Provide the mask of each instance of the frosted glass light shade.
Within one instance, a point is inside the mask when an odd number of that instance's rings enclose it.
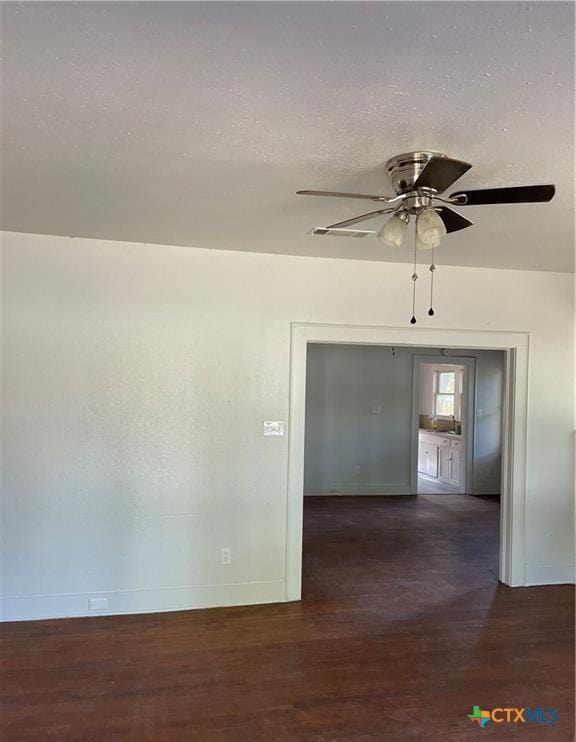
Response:
[[[409,218],[408,215],[402,212],[399,214],[395,214],[389,219],[385,223],[377,234],[377,238],[382,242],[390,247],[397,248],[402,245],[407,230]]]
[[[435,210],[430,208],[424,210],[417,215],[416,225],[417,247],[420,249],[431,249],[438,246],[445,235],[447,231],[444,222]]]
[[[419,236],[418,232],[416,232],[416,247],[418,251],[425,250],[431,250],[439,246],[435,243],[426,243],[422,242]]]

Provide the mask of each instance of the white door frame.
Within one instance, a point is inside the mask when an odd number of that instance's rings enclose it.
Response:
[[[307,344],[314,343],[432,347],[463,349],[505,350],[505,390],[503,404],[503,430],[500,523],[500,565],[499,578],[505,584],[513,587],[525,585],[525,492],[529,333],[426,328],[401,328],[378,326],[360,326],[293,323],[291,331],[290,398],[288,476],[286,535],[286,600],[301,600],[301,590],[305,419]]]
[[[457,365],[465,367],[463,395],[466,402],[466,406],[461,417],[464,424],[464,440],[465,446],[464,453],[463,480],[460,486],[460,493],[472,494],[473,468],[475,437],[475,404],[476,382],[476,358],[455,355],[435,356],[420,354],[413,356],[412,414],[411,429],[410,489],[412,494],[417,494],[418,474],[418,438],[420,407],[420,364],[446,365]]]

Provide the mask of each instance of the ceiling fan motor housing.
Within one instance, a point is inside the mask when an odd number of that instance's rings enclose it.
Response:
[[[448,158],[442,153],[423,151],[400,154],[388,160],[385,166],[386,171],[392,182],[396,195],[408,194],[401,204],[402,210],[410,214],[417,214],[421,209],[430,208],[433,204],[432,199],[436,192],[434,188],[424,187],[414,189],[414,184],[425,167],[432,157],[441,158]]]
[[[387,173],[391,180],[394,189],[397,195],[408,192],[412,190],[417,179],[431,158],[447,158],[446,154],[428,151],[416,151],[395,156],[386,162],[385,168]]]

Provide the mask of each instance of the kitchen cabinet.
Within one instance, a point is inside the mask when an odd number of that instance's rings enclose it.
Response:
[[[418,460],[418,472],[437,479],[442,482],[457,487],[461,487],[463,472],[463,444],[461,438],[454,435],[444,435],[440,432],[419,430]]]
[[[439,454],[438,479],[443,482],[449,483],[450,473],[450,445],[444,443],[439,446]]]
[[[461,471],[462,473],[462,451],[461,447],[462,445],[460,441],[451,441],[450,446],[450,462],[448,483],[460,487],[462,478]]]
[[[436,478],[438,477],[438,446],[430,443],[422,442],[419,443],[418,466],[418,471],[429,476]]]

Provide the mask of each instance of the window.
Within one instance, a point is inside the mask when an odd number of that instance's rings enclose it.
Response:
[[[434,406],[434,414],[437,416],[455,416],[456,374],[454,371],[440,371],[435,373]]]

